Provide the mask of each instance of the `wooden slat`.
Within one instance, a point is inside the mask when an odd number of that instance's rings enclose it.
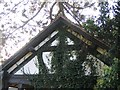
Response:
[[[35,75],[26,75],[28,76],[22,75],[15,75],[11,77],[9,81],[9,83],[12,85],[13,84],[17,85],[15,84],[19,85],[18,84],[31,85],[31,83],[28,78],[28,77],[31,78],[34,76],[35,78]],[[88,81],[90,84],[91,81],[95,83],[96,83],[96,80],[97,76],[84,76],[84,78],[94,78],[90,81]],[[53,79],[54,77],[52,76],[55,76],[51,74],[47,76],[49,76],[49,78]],[[40,77],[42,78],[38,78],[42,80],[44,78]]]
[[[67,19],[63,17],[61,17],[62,19],[60,20],[70,27],[70,29],[80,34],[81,35],[82,35],[87,39],[94,43],[95,44],[96,44],[101,47],[101,48],[106,49],[108,50],[109,48],[110,47],[99,40],[95,38],[86,32],[83,28],[79,26],[74,24],[74,23],[71,22]]]
[[[12,75],[9,81],[9,83],[14,84],[25,84],[30,85],[31,84],[28,78],[26,77],[28,76],[22,75],[14,75],[13,77]],[[30,75],[29,74],[29,76],[30,76]],[[31,74],[31,76],[32,76],[32,75]]]
[[[5,62],[3,65],[2,69],[5,70],[6,68],[6,70],[12,66],[14,64],[26,54],[29,52],[29,48],[32,47],[34,48],[36,46],[46,38],[48,37],[46,36],[48,36],[53,32],[54,32],[56,27],[58,27],[58,23],[60,22],[59,19],[57,20],[52,23],[45,29],[35,37],[27,44],[25,46],[12,56],[6,61]]]
[[[58,34],[57,34],[54,36],[47,42],[35,52],[29,57],[28,58],[24,60],[25,61],[20,64],[18,64],[20,65],[16,67],[10,74],[14,74],[15,73],[22,67],[26,64],[33,58],[34,58],[38,51],[42,49],[44,47],[46,47],[52,43],[50,42],[53,42],[58,36]]]
[[[48,37],[46,36],[48,36],[58,28],[64,25],[69,26],[71,29],[72,30],[75,32],[79,33],[79,34],[84,36],[86,39],[90,40],[90,41],[98,46],[103,49],[107,49],[108,51],[109,47],[100,41],[94,38],[87,33],[83,29],[82,27],[78,27],[78,26],[72,23],[67,19],[63,17],[60,17],[58,18],[53,22],[45,29],[34,38],[20,50],[7,60],[3,66],[3,68],[1,69],[6,70],[8,69],[13,65],[25,55],[29,52],[29,48],[32,47],[34,48],[35,47],[46,38]]]

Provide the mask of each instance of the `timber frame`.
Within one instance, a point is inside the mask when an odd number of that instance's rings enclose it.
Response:
[[[48,51],[52,51],[56,50],[56,46],[49,46],[50,43],[54,41],[57,37],[58,36],[57,32],[54,31],[58,30],[61,26],[64,29],[66,27],[69,29],[65,30],[67,36],[71,38],[72,39],[76,39],[78,42],[79,40],[78,45],[69,45],[65,47],[67,47],[74,50],[78,50],[80,48],[81,44],[84,45],[85,43],[88,47],[87,46],[88,52],[89,52],[98,58],[102,58],[101,57],[97,57],[97,54],[99,54],[104,57],[108,51],[109,50],[109,46],[108,46],[99,40],[93,37],[86,32],[85,31],[82,27],[76,25],[70,21],[65,17],[63,16],[59,16],[47,27],[36,36],[27,44],[21,49],[12,56],[6,61],[5,62],[2,67],[3,74],[2,77],[2,90],[8,90],[8,87],[16,87],[20,90],[23,90],[23,87],[26,90],[27,90],[27,87],[30,87],[30,83],[27,78],[22,75],[14,75],[17,71],[31,60],[36,55],[38,51],[44,52]],[[109,61],[101,61],[108,65],[109,65],[112,63]],[[53,34],[51,33],[55,33],[49,40],[47,39],[49,35]],[[46,38],[46,42],[45,43],[43,42]],[[42,43],[44,44],[39,44]],[[104,59],[99,59],[102,60]],[[84,44],[82,44],[83,42]],[[24,56],[24,60],[23,58]],[[29,88],[28,90],[30,90]],[[13,67],[15,68],[12,68]]]

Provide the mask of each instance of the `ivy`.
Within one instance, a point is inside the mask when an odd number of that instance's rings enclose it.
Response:
[[[34,86],[35,90],[39,90],[41,88],[93,88],[93,87],[96,82],[96,76],[95,78],[96,72],[95,70],[96,66],[95,67],[94,62],[93,58],[88,60],[87,56],[90,54],[87,51],[87,47],[84,43],[84,45],[81,45],[81,49],[79,50],[71,50],[70,48],[68,51],[66,45],[68,45],[67,36],[66,38],[65,33],[62,27],[61,29],[60,27],[58,35],[59,36],[58,41],[57,47],[55,51],[52,54],[51,64],[51,68],[49,69],[47,69],[47,68],[43,61],[41,56],[41,52],[38,52],[37,57],[38,57],[39,67],[39,74],[33,77],[32,81],[30,82],[34,83],[32,85]],[[76,45],[78,44],[74,42],[74,45]],[[87,70],[88,67],[91,70]],[[68,28],[63,28],[66,29]]]

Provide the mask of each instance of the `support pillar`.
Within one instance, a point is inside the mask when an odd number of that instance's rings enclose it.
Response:
[[[8,73],[5,71],[3,71],[2,80],[2,89],[0,90],[8,90],[9,88],[9,82],[8,84],[9,77]]]
[[[18,86],[18,90],[24,90],[23,85],[24,84],[19,84]]]

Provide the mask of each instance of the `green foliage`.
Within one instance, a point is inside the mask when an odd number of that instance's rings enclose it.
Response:
[[[99,90],[106,90],[106,88],[111,88],[116,89],[117,88],[118,78],[117,72],[118,64],[118,59],[116,58],[114,58],[114,62],[111,67],[104,67],[104,71],[103,75],[102,75],[98,78],[96,88]]]
[[[99,17],[96,19],[96,17],[93,17],[87,20],[83,25],[85,29],[89,33],[93,36],[97,38],[107,44],[111,46],[114,45],[115,45],[116,42],[115,41],[117,37],[117,32],[116,28],[114,24],[115,22],[114,18],[111,18],[110,16],[110,12],[113,10],[111,9],[113,8],[109,7],[109,3],[107,2],[101,2],[103,3],[99,3],[100,10],[99,8],[100,13]]]
[[[98,33],[99,28],[98,25],[96,25],[94,20],[92,19],[88,19],[83,25],[83,26],[88,33],[90,33],[90,35],[97,37],[98,37],[98,36],[99,31]]]
[[[96,82],[96,77],[94,77],[96,74],[96,66],[94,65],[94,61],[96,60],[90,59],[88,61],[87,55],[89,55],[87,51],[85,50],[87,50],[85,45],[81,46],[81,49],[79,50],[67,50],[66,47],[67,49],[66,45],[68,45],[67,37],[65,35],[64,31],[60,31],[59,29],[59,40],[58,38],[59,44],[58,42],[57,49],[51,54],[53,55],[51,61],[51,69],[48,70],[43,61],[41,57],[41,52],[38,52],[38,56],[39,66],[39,74],[33,77],[32,82],[32,84],[35,88],[35,90],[39,90],[41,88],[93,88],[93,87]],[[74,42],[74,44],[78,44],[76,43]],[[89,67],[89,71],[88,69]],[[87,73],[89,74],[86,74]]]
[[[108,2],[103,2],[99,4],[100,8],[100,15],[99,17],[95,22],[94,19],[86,20],[88,21],[84,24],[84,28],[91,34],[91,32],[93,36],[97,35],[97,39],[98,38],[106,43],[108,43],[111,47],[111,49],[109,51],[109,56],[108,54],[105,58],[105,60],[109,61],[110,60],[114,62],[112,64],[111,67],[104,67],[103,71],[104,71],[103,75],[102,75],[99,77],[98,78],[97,83],[95,87],[95,89],[100,90],[106,90],[107,88],[111,88],[116,90],[117,89],[119,90],[120,80],[119,76],[120,74],[120,70],[118,66],[120,65],[119,63],[120,63],[119,59],[120,59],[119,55],[120,53],[120,31],[119,33],[120,29],[120,2],[119,0],[117,4],[114,8],[115,16],[114,18],[110,18],[110,12],[111,8],[109,6]]]
[[[115,23],[114,23],[116,27],[117,32],[117,36],[116,34],[117,37],[116,42],[116,49],[117,51],[116,56],[120,58],[120,54],[119,56],[120,52],[120,2],[119,0],[117,4],[114,8],[115,16]]]
[[[120,19],[119,21],[120,13],[120,9],[119,5],[120,7],[120,3],[118,0],[118,3],[115,8],[117,8],[113,11],[117,14],[115,14],[115,19],[111,19],[113,20],[113,27],[111,28],[116,29],[113,31],[116,31],[116,38],[114,35],[114,33],[112,33],[113,35],[112,39],[113,38],[114,38],[115,37],[114,45],[113,43],[112,47],[114,47],[110,50],[109,54],[111,54],[107,57],[105,58],[110,60],[114,61],[113,62],[111,67],[108,67],[104,69],[104,72],[102,76],[97,80],[97,84],[96,87],[100,90],[106,90],[107,88],[111,88],[115,90],[119,90],[120,88],[119,89],[120,83],[120,75],[119,71],[120,73],[119,67],[120,63],[120,59],[118,53],[120,52],[119,49],[119,35],[120,35],[119,31],[120,27],[119,29],[120,23]],[[110,25],[112,24],[107,23],[110,28],[109,24]]]
[[[52,53],[53,55],[51,61],[51,68],[49,71],[46,67],[42,61],[43,61],[39,55],[41,54],[38,54],[38,58],[40,65],[39,69],[40,71],[39,75],[37,75],[37,77],[33,79],[33,86],[37,88],[34,89],[39,90],[39,88],[93,88],[93,87],[96,82],[95,83],[96,79],[95,77],[92,77],[96,75],[96,69],[97,65],[95,65],[95,61],[92,57],[92,59],[87,59],[87,56],[91,55],[87,52],[86,51],[87,49],[85,45],[81,46],[81,49],[77,51],[67,50],[66,51],[67,40],[64,31],[65,30],[61,31],[59,30],[59,43],[58,43],[56,51]],[[118,43],[119,35],[118,31],[120,23],[119,25],[119,20],[120,22],[118,13],[119,7],[118,9],[119,4],[117,7],[118,10],[115,12],[117,12],[115,18],[110,19],[110,10],[109,5],[107,2],[103,2],[99,4],[100,8],[100,16],[95,22],[94,19],[95,18],[87,20],[86,23],[83,24],[88,33],[89,33],[95,37],[98,38],[106,43],[107,43],[112,47],[109,51],[109,54],[103,59],[113,61],[111,67],[104,67],[103,71],[105,72],[99,77],[98,76],[96,87],[95,85],[95,89],[100,90],[105,90],[108,88],[110,88],[117,89],[120,82],[119,77],[120,74],[118,72],[120,71],[118,67],[119,63],[119,59],[114,57],[116,57],[115,51],[119,53],[119,41]],[[77,57],[73,59],[73,56]],[[88,73],[86,76],[86,72]],[[117,18],[117,22],[116,20]],[[71,58],[72,56],[72,60]],[[87,71],[86,69],[87,67]]]
[[[100,32],[99,30],[100,33],[99,34],[100,41],[101,40],[106,43],[112,46],[113,45],[116,43],[115,41],[117,37],[116,38],[117,32],[115,28],[114,22],[114,18],[111,18],[110,16],[110,12],[113,11],[111,7],[109,7],[109,3],[107,2],[103,2],[99,4],[100,8],[100,16],[97,21],[99,28]]]
[[[90,63],[86,58],[86,57],[88,53],[88,52],[82,50],[86,50],[85,47],[81,47],[80,51],[78,50],[79,51],[75,51],[69,50],[71,51],[65,51],[65,49],[64,45],[67,45],[66,38],[64,36],[64,32],[61,32],[60,30],[59,41],[58,47],[57,49],[53,54],[52,63],[51,63],[53,71],[54,71],[54,74],[57,81],[53,81],[58,83],[53,87],[62,88],[91,88],[93,87],[95,78],[93,77],[95,74],[95,72],[90,71],[90,74],[86,76],[85,74],[86,70],[86,65],[83,63],[88,62],[89,62],[89,66],[90,68],[94,68],[93,63],[91,66]],[[72,56],[73,58],[73,56],[77,57],[75,59],[71,59]],[[73,54],[74,52],[74,56]],[[88,63],[87,64],[88,66]]]

